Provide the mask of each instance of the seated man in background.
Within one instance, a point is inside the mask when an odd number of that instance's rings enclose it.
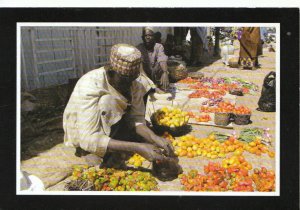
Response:
[[[126,153],[137,153],[144,157],[150,161],[165,160],[174,155],[172,146],[169,141],[154,134],[145,124],[145,106],[143,102],[143,97],[146,91],[141,83],[136,79],[140,76],[141,54],[135,47],[125,44],[117,44],[112,47],[111,52],[109,65],[89,72],[80,78],[76,85],[64,112],[63,119],[63,127],[65,132],[64,141],[66,145],[76,147],[77,153],[85,154],[92,153],[104,158],[102,163],[106,167],[111,167],[117,162],[119,166],[123,164],[122,159]]]
[[[169,82],[167,62],[168,58],[165,54],[163,45],[155,42],[154,29],[150,27],[144,27],[142,33],[142,38],[143,42],[136,47],[141,51],[143,63],[143,70],[142,74],[148,78],[144,78],[145,82],[141,82],[145,85],[147,92],[152,89],[153,90],[156,86],[156,85],[164,90],[168,89]]]

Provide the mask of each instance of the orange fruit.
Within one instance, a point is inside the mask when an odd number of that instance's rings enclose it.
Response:
[[[249,146],[254,147],[256,146],[256,143],[253,141],[249,143]]]
[[[256,152],[256,149],[253,147],[249,149],[249,152],[253,154]]]
[[[188,158],[193,158],[194,156],[192,152],[188,152],[187,155]]]
[[[186,150],[182,150],[179,154],[179,156],[186,156],[187,155],[187,151]]]
[[[271,151],[269,151],[268,154],[269,157],[274,158],[275,157],[275,153]]]
[[[261,152],[258,150],[254,153],[259,156],[261,155]]]

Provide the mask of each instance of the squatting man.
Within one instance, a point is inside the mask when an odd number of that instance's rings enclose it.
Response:
[[[129,154],[137,153],[152,162],[163,161],[169,162],[173,160],[174,152],[172,145],[169,141],[156,135],[151,129],[146,126],[145,119],[145,106],[143,98],[147,91],[139,79],[142,58],[141,53],[138,49],[130,45],[124,44],[117,44],[112,47],[110,57],[110,64],[87,73],[80,78],[75,87],[70,98],[63,115],[63,127],[65,132],[64,141],[66,145],[76,147],[77,152],[81,154],[93,153],[103,158],[102,166],[109,167],[120,167],[125,161],[125,157]]]

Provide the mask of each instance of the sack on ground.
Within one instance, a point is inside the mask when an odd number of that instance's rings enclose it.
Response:
[[[272,71],[264,78],[264,81],[262,89],[261,96],[258,102],[259,110],[265,112],[275,112],[276,110],[276,73]]]

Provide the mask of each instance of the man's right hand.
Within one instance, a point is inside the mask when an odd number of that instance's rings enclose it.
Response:
[[[155,146],[151,144],[145,143],[140,143],[138,148],[137,149],[137,153],[142,156],[146,159],[151,162],[159,160],[160,161],[162,161],[166,159],[166,158],[163,154],[162,150]]]

